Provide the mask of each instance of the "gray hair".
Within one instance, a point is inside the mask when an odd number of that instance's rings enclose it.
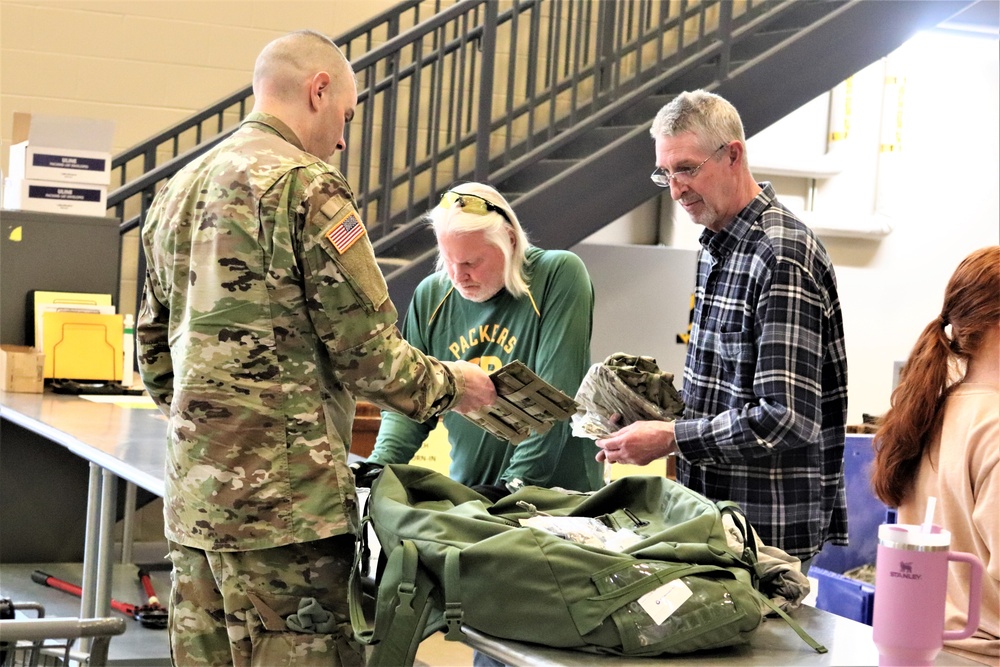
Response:
[[[661,137],[672,137],[689,131],[696,135],[705,152],[713,152],[721,145],[736,141],[744,143],[743,162],[747,167],[744,128],[739,114],[733,105],[718,95],[702,90],[681,93],[659,110],[652,123],[650,134],[655,139]]]
[[[510,222],[496,212],[481,215],[465,212],[459,207],[444,208],[439,204],[428,213],[426,218],[437,237],[445,233],[483,232],[487,242],[499,249],[504,257],[504,286],[516,298],[526,296],[529,292],[525,261],[529,241],[516,215],[507,200],[493,187],[480,183],[470,182],[451,187],[450,192],[477,196],[507,213]],[[436,266],[437,271],[444,271],[444,260],[439,251]],[[514,232],[513,247],[508,239],[508,228]]]

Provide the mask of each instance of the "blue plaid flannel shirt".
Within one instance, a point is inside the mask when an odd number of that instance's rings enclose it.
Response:
[[[843,465],[847,403],[847,369],[843,325],[833,266],[822,244],[808,228],[778,202],[770,183],[763,183],[763,191],[718,234],[706,229],[701,235],[694,317],[685,365],[682,395],[686,405],[684,418],[676,423],[675,432],[680,453],[677,465],[678,481],[712,499],[735,501],[742,507],[764,543],[803,559],[812,557],[826,542],[847,545],[847,519]]]

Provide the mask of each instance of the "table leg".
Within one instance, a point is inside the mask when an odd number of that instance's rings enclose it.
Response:
[[[96,609],[95,595],[97,586],[98,566],[97,554],[99,545],[100,519],[101,475],[102,468],[94,463],[89,463],[88,496],[87,501],[85,539],[82,573],[80,613],[81,618],[94,618]]]
[[[133,549],[137,491],[137,486],[132,482],[126,482],[125,503],[123,522],[122,549],[120,562],[123,564],[131,564],[133,561]]]
[[[104,617],[110,615],[110,607],[112,580],[113,531],[116,517],[117,491],[117,476],[106,468],[102,473],[100,513],[100,528],[97,552],[96,608],[97,616]]]

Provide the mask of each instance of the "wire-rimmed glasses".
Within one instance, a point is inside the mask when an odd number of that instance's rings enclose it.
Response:
[[[716,155],[720,151],[725,148],[727,144],[723,143],[703,161],[695,167],[690,169],[680,169],[672,173],[667,171],[661,167],[657,167],[650,176],[651,180],[658,186],[662,188],[669,188],[672,182],[685,186],[690,184],[704,165]]]

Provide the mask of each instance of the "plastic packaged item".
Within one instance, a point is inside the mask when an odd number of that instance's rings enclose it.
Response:
[[[572,418],[573,435],[594,439],[604,438],[632,422],[648,420],[671,421],[683,415],[684,404],[673,384],[673,375],[659,370],[654,359],[619,353],[610,356],[602,363],[591,366],[574,399],[581,407]]]

